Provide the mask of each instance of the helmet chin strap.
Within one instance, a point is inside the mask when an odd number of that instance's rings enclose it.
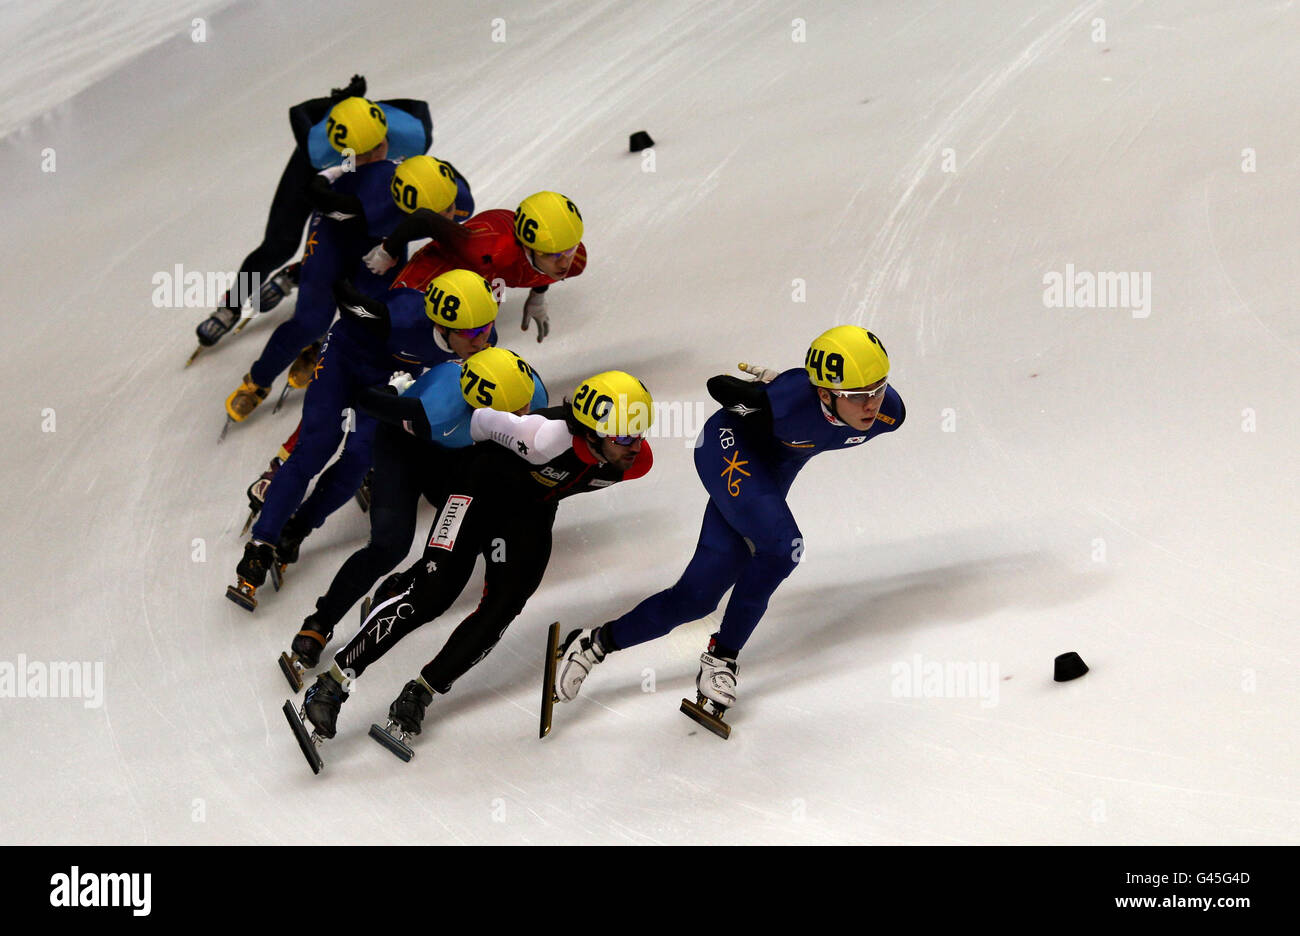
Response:
[[[439,327],[435,325],[433,331],[433,335],[435,343],[441,350],[448,353],[455,354]]]
[[[850,425],[838,415],[837,402],[837,397],[832,393],[830,393],[831,401],[829,408],[825,402],[821,402],[823,410],[834,420],[838,423],[844,425]]]
[[[537,264],[535,258],[537,253],[534,249],[525,247],[524,249],[526,258],[533,269],[541,275],[557,281],[561,281],[567,278],[567,274],[558,277],[541,269]]]

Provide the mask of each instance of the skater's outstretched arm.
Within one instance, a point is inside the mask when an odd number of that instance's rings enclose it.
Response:
[[[564,421],[545,417],[539,414],[520,416],[511,413],[484,408],[475,410],[471,418],[471,437],[476,441],[494,441],[518,455],[531,464],[542,465],[556,458],[573,446],[573,437]]]
[[[357,409],[364,414],[403,429],[426,441],[432,438],[432,432],[425,408],[419,397],[401,396],[391,383],[366,388],[359,393],[356,402]]]

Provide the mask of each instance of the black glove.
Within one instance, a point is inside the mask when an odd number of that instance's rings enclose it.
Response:
[[[342,100],[351,97],[365,97],[366,89],[366,81],[363,76],[354,74],[351,79],[349,84],[343,89],[331,89],[330,98],[333,103],[337,103]]]
[[[383,301],[365,296],[347,279],[339,279],[333,285],[333,293],[342,318],[348,319],[382,342],[387,340],[391,329],[391,321],[388,308]]]
[[[313,210],[340,221],[358,218],[364,219],[364,206],[357,196],[335,192],[324,175],[316,174],[307,188],[306,198]]]
[[[764,382],[748,380],[728,375],[718,375],[707,380],[707,388],[710,395],[728,410],[741,416],[745,425],[770,433],[772,425],[772,412],[770,400],[767,393],[767,386]]]

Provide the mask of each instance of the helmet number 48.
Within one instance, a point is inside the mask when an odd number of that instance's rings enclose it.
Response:
[[[459,297],[449,294],[441,288],[435,287],[428,292],[428,299],[431,306],[438,311],[439,315],[447,321],[455,321],[460,303]]]

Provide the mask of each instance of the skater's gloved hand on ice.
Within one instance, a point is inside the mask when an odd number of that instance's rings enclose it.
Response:
[[[549,320],[545,298],[545,287],[532,289],[524,305],[521,327],[523,331],[528,331],[530,320],[537,324],[537,340],[539,344],[549,333]]]
[[[394,388],[399,396],[403,393],[415,382],[415,378],[410,374],[404,371],[398,371],[391,376],[387,384]]]
[[[382,242],[377,245],[363,257],[364,264],[373,274],[382,275],[397,264],[397,260],[386,251]]]
[[[333,285],[334,298],[339,308],[341,317],[360,326],[381,340],[386,340],[390,332],[391,322],[388,307],[383,301],[365,296],[348,279],[339,279]]]

